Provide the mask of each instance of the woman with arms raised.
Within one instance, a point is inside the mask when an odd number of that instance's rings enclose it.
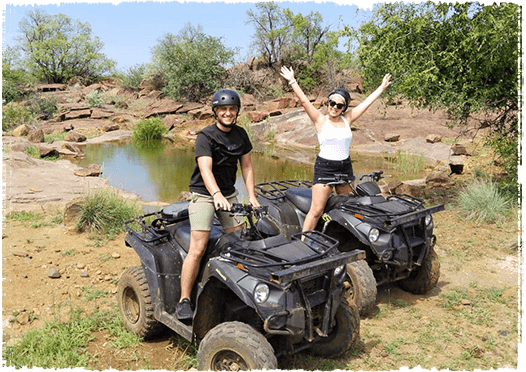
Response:
[[[329,93],[327,103],[328,108],[327,115],[323,115],[309,100],[299,86],[294,76],[294,71],[290,68],[283,66],[280,74],[288,81],[299,100],[305,111],[315,126],[320,147],[320,151],[315,161],[312,191],[312,204],[303,224],[303,231],[314,230],[323,211],[326,203],[333,189],[324,179],[333,177],[337,174],[346,174],[346,181],[352,182],[355,178],[349,153],[352,136],[350,124],[357,120],[384,91],[391,83],[391,74],[385,74],[381,85],[360,104],[351,110],[347,111],[351,98],[349,93],[344,88],[338,88]],[[335,190],[338,194],[351,192],[351,186],[347,183],[340,186],[336,186]]]

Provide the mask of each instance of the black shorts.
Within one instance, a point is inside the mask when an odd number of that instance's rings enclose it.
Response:
[[[313,184],[321,183],[326,184],[330,182],[334,182],[334,177],[338,174],[342,175],[344,174],[347,175],[341,179],[348,181],[354,181],[355,177],[353,173],[352,163],[350,157],[344,160],[340,161],[330,160],[322,158],[318,156],[315,161],[314,170]]]

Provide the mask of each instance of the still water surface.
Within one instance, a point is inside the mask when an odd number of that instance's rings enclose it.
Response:
[[[144,202],[156,201],[168,203],[176,202],[180,192],[188,190],[188,186],[195,162],[193,148],[182,149],[167,145],[155,148],[136,147],[132,142],[114,142],[102,144],[84,146],[85,157],[78,165],[83,166],[93,163],[100,164],[103,169],[102,177],[106,178],[109,184],[117,188],[139,195]],[[269,156],[254,151],[251,156],[255,170],[256,183],[288,179],[305,180],[312,180],[313,172],[313,163],[316,153],[312,153],[313,162],[305,163]],[[362,174],[381,169],[387,171],[394,166],[391,163],[384,161],[382,157],[365,157],[361,155],[352,155],[354,172],[358,177]],[[239,191],[241,201],[246,197],[246,191],[241,175],[239,171],[236,187]]]

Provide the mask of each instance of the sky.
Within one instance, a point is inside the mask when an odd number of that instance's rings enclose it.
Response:
[[[131,66],[151,62],[151,48],[156,45],[160,38],[167,33],[177,34],[188,21],[195,27],[201,25],[205,34],[215,37],[221,37],[224,45],[230,48],[239,48],[239,52],[236,56],[236,62],[245,62],[253,52],[250,47],[255,30],[253,25],[247,23],[247,11],[251,9],[257,13],[254,1],[132,1],[67,1],[59,2],[47,0],[25,0],[11,1],[7,3],[3,2],[2,9],[2,47],[15,45],[15,37],[19,35],[18,26],[20,20],[26,16],[28,11],[40,8],[51,14],[62,13],[74,20],[89,23],[92,29],[92,37],[97,36],[104,44],[103,52],[108,58],[117,62],[117,69],[124,71]],[[335,0],[326,2],[318,1],[276,1],[281,8],[290,8],[293,13],[306,15],[315,10],[321,14],[325,25],[331,25],[334,30],[346,25],[356,28],[371,16],[373,1]]]

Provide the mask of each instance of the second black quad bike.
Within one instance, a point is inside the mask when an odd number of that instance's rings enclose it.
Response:
[[[403,289],[416,294],[424,294],[436,286],[440,275],[440,265],[434,249],[436,237],[433,233],[433,221],[432,214],[444,210],[444,206],[440,205],[426,208],[423,200],[406,194],[397,194],[384,197],[377,183],[383,176],[382,170],[362,176],[351,194],[330,195],[316,229],[340,242],[339,249],[343,251],[365,250],[367,259],[349,263],[346,268],[348,278],[346,284],[349,301],[355,303],[363,316],[371,311],[376,302],[377,286],[391,282],[398,282]],[[300,231],[311,204],[312,198],[311,181],[294,181],[269,182],[258,184],[256,190],[260,204],[268,207],[268,217],[258,220],[258,229],[268,236],[282,234],[289,238]],[[325,181],[333,185],[343,185],[347,176],[341,174]]]
[[[129,268],[123,273],[118,286],[118,303],[123,323],[128,330],[145,338],[151,337],[166,326],[186,339],[198,343],[197,370],[222,370],[277,369],[277,357],[306,350],[321,356],[337,356],[349,350],[358,341],[360,319],[358,309],[346,301],[344,286],[346,264],[365,258],[365,252],[357,250],[342,253],[337,247],[339,242],[319,232],[295,234],[288,239],[281,235],[265,238],[257,231],[255,222],[264,215],[266,208],[253,208],[249,205],[235,204],[232,208],[233,215],[246,221],[244,229],[226,234],[217,219],[213,226],[192,294],[196,307],[191,320],[178,320],[175,309],[180,297],[180,276],[183,261],[187,254],[190,241],[190,224],[188,216],[188,202],[181,202],[166,207],[159,211],[140,216],[124,223],[127,229],[126,244],[134,249],[141,259],[141,266]]]

